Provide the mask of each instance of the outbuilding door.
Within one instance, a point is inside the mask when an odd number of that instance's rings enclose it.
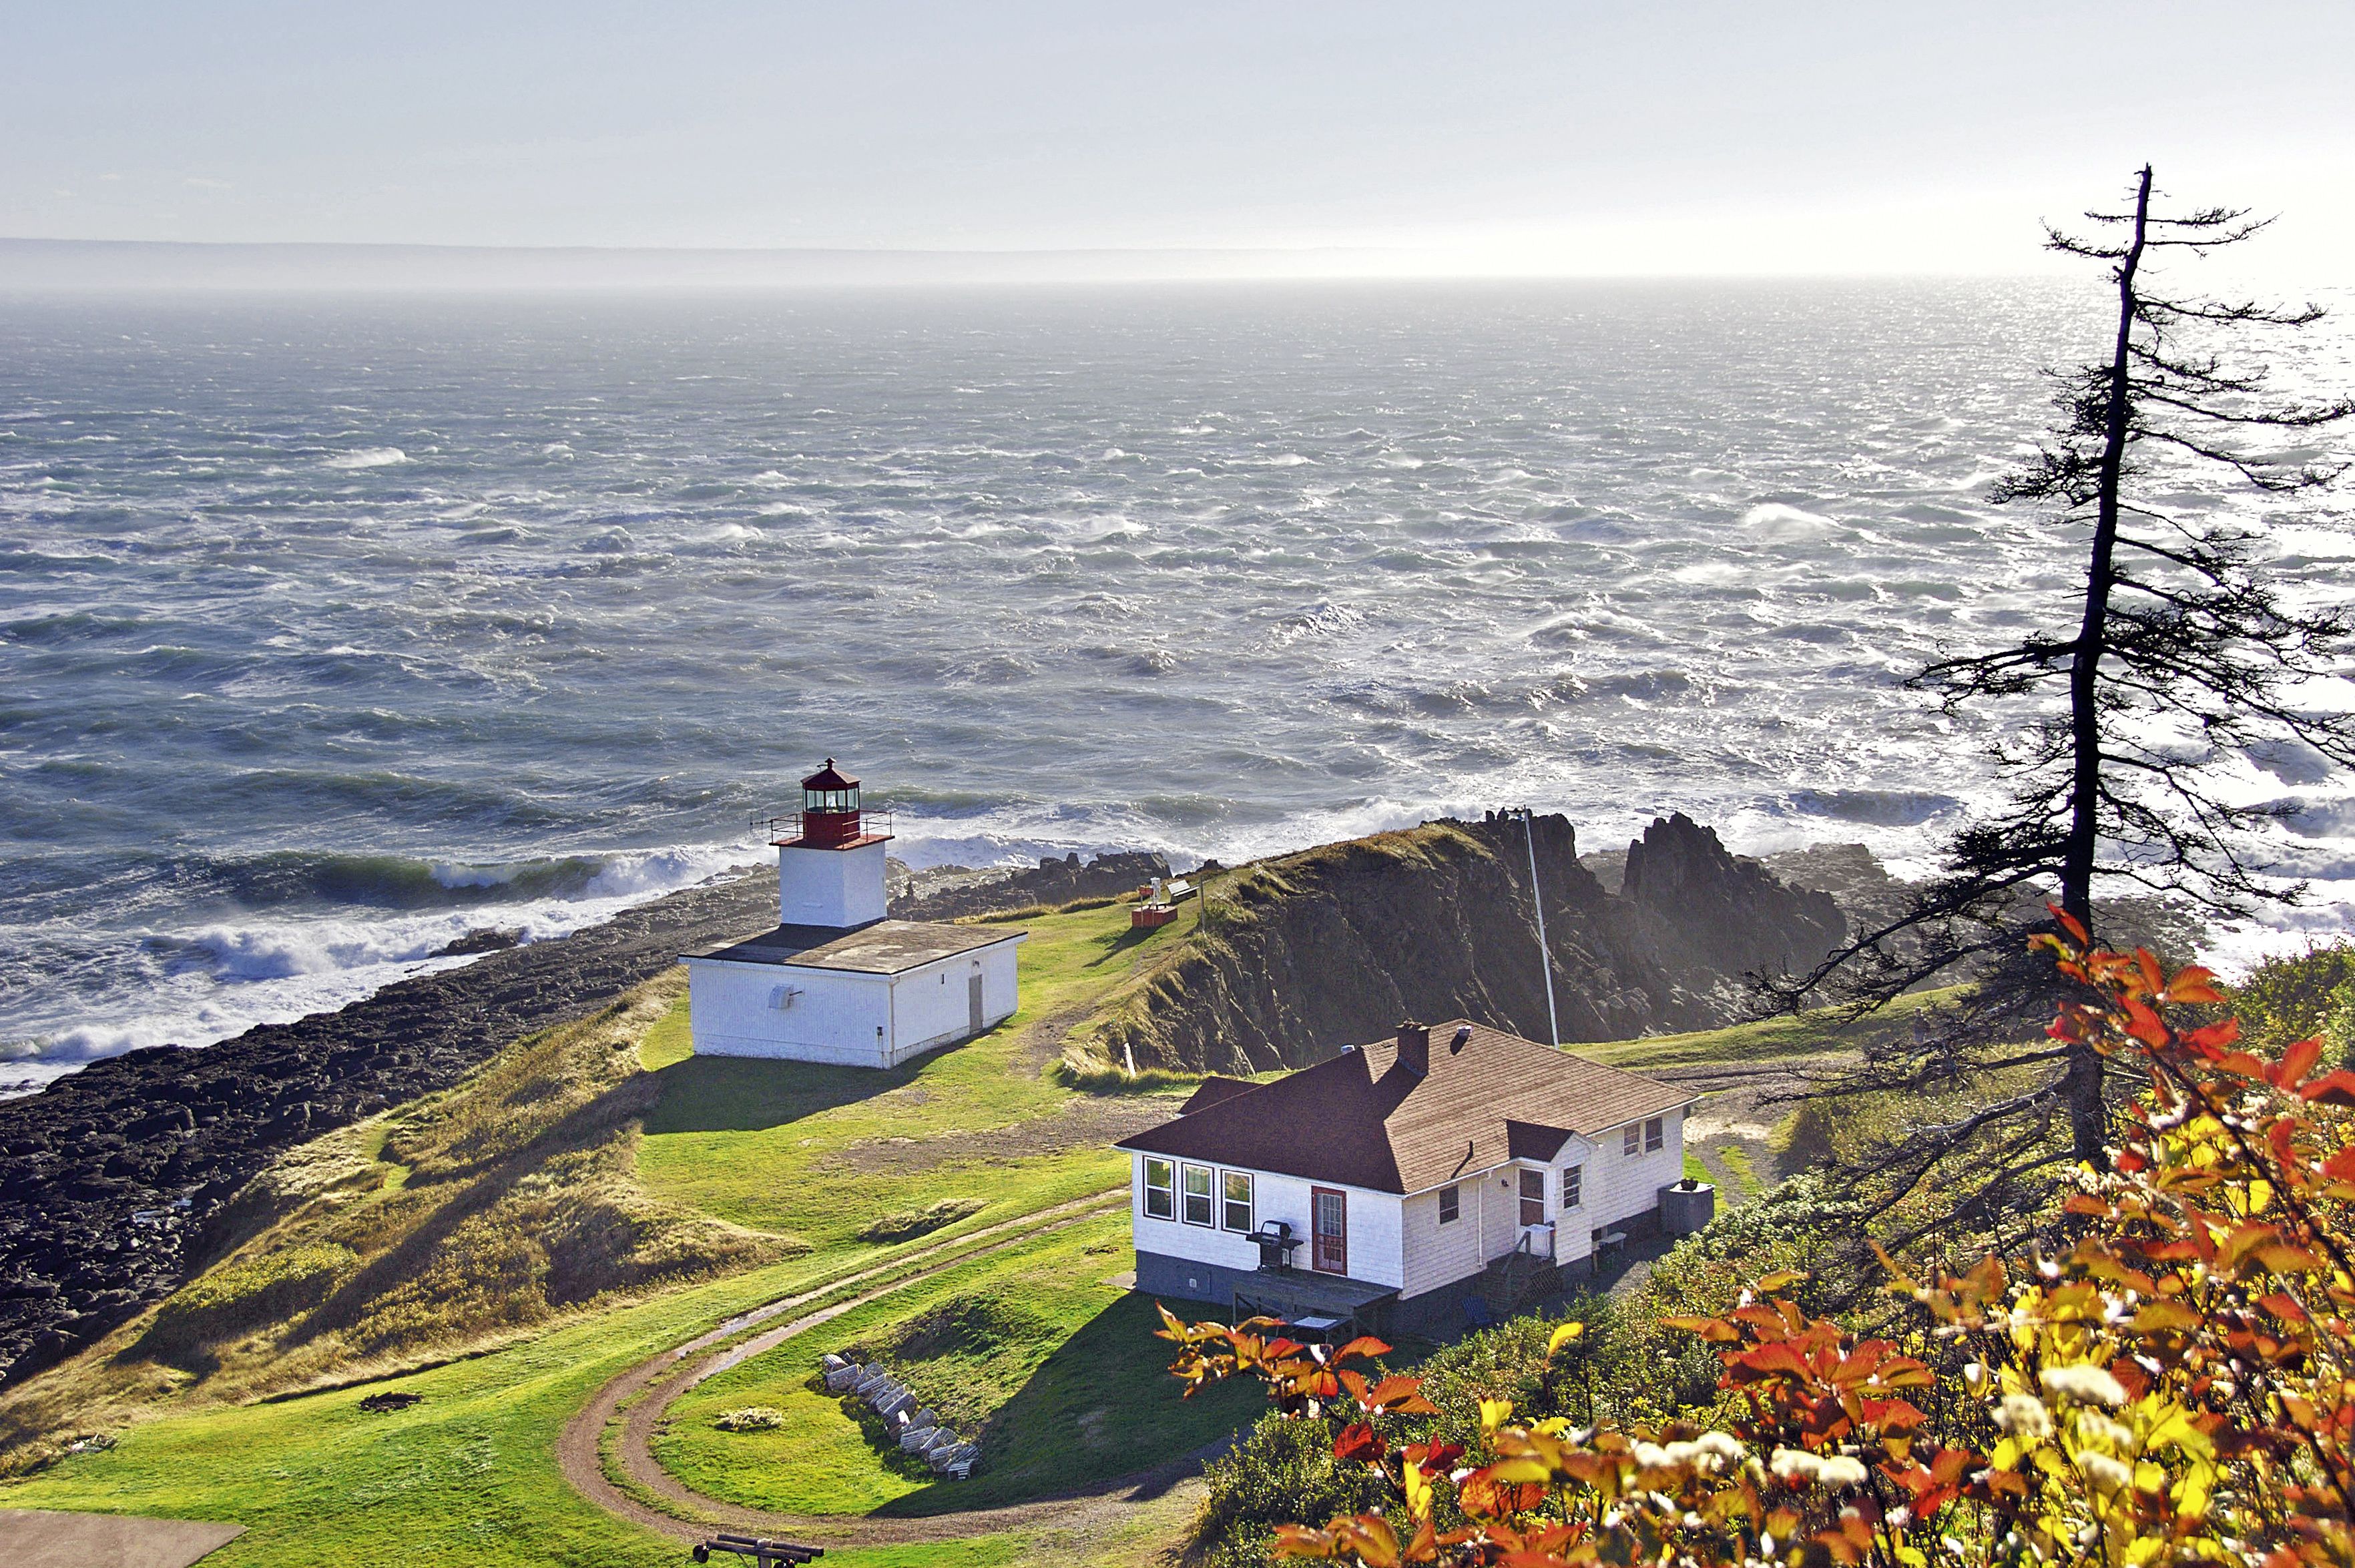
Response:
[[[977,1036],[983,1029],[985,1021],[984,976],[978,973],[970,975],[968,982],[969,1032]]]
[[[1341,1190],[1321,1188],[1312,1188],[1313,1267],[1319,1272],[1346,1275],[1348,1271],[1346,1213],[1346,1196]]]

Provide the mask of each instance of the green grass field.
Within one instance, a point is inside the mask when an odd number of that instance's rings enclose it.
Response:
[[[709,1496],[787,1512],[921,1514],[1024,1500],[1148,1467],[1215,1440],[1255,1417],[1264,1402],[1257,1387],[1236,1384],[1188,1400],[1167,1374],[1151,1305],[1112,1282],[1129,1264],[1127,1219],[1121,1213],[1067,1228],[1033,1244],[983,1259],[820,1327],[708,1381],[679,1401],[655,1450],[666,1469]],[[833,1396],[805,1387],[825,1351],[885,1353],[920,1399],[970,1435],[987,1416],[980,1474],[966,1483],[940,1482],[879,1463],[874,1443]],[[788,1426],[773,1432],[725,1433],[712,1424],[723,1411],[765,1405],[788,1413]]]

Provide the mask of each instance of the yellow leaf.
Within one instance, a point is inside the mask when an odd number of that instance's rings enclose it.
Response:
[[[1512,1401],[1482,1399],[1480,1403],[1480,1418],[1483,1430],[1492,1432],[1511,1417],[1513,1407]]]
[[[1499,1460],[1485,1467],[1485,1473],[1492,1479],[1500,1483],[1541,1483],[1552,1480],[1552,1470],[1542,1460],[1532,1457],[1518,1457]]]
[[[1431,1515],[1433,1487],[1419,1465],[1411,1463],[1404,1467],[1403,1477],[1406,1499],[1411,1514],[1418,1520],[1427,1519]]]
[[[1546,1354],[1549,1360],[1565,1345],[1582,1339],[1584,1324],[1573,1321],[1565,1323],[1556,1328],[1550,1336]]]

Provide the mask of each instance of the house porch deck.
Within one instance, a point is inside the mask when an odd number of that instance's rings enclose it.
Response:
[[[1345,1325],[1370,1326],[1380,1306],[1397,1298],[1397,1288],[1338,1275],[1289,1269],[1278,1271],[1263,1269],[1237,1281],[1233,1307],[1236,1321],[1253,1316],[1266,1316],[1292,1323],[1313,1317],[1334,1317]]]

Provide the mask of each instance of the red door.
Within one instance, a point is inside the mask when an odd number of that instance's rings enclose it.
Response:
[[[1319,1272],[1347,1275],[1348,1269],[1346,1214],[1346,1195],[1340,1190],[1320,1188],[1312,1188],[1313,1267]]]

